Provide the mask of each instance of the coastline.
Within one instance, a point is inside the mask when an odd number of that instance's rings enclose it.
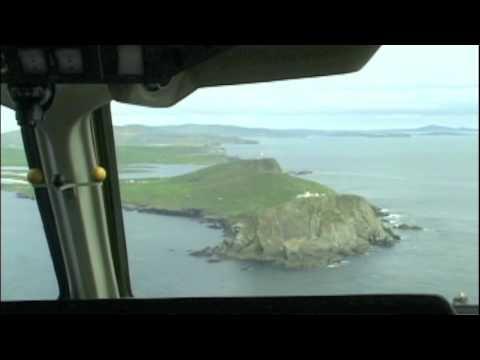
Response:
[[[208,224],[208,227],[221,230],[228,231],[227,218],[221,216],[207,215],[203,209],[195,208],[177,209],[177,210],[162,208],[151,206],[123,203],[122,205],[122,209],[129,212],[135,211],[141,213],[187,218],[204,224]],[[423,230],[422,227],[415,225],[409,225],[402,223],[398,223],[392,224],[390,220],[387,220],[393,215],[388,209],[384,209],[373,205],[371,205],[376,217],[380,219],[383,223],[391,225],[394,229],[405,230]],[[16,197],[24,199],[35,200],[34,196],[19,192],[5,189],[1,190],[12,193],[15,193]]]
[[[188,251],[189,256],[204,257],[208,263],[216,263],[226,259],[247,260],[253,260],[281,265],[291,269],[324,266],[329,266],[343,260],[346,256],[355,255],[360,255],[366,252],[369,246],[363,244],[351,249],[347,247],[342,251],[328,251],[324,252],[320,255],[303,255],[290,258],[292,256],[279,256],[271,254],[257,254],[243,253],[243,249],[238,250],[229,246],[235,241],[237,233],[235,226],[239,225],[232,220],[226,217],[209,215],[203,209],[193,208],[179,209],[175,210],[128,203],[122,203],[122,209],[129,212],[135,212],[156,215],[177,217],[189,219],[205,225],[210,228],[218,230],[222,230],[224,240],[215,246],[196,250]],[[385,219],[391,215],[389,210],[370,205],[375,217],[381,221],[384,225],[382,227],[387,235],[388,240],[382,241],[378,239],[369,245],[384,247],[392,247],[395,242],[401,240],[400,236],[394,233],[392,228],[387,225]],[[27,199],[34,200],[34,197],[20,192],[16,192],[16,197]]]
[[[190,208],[175,210],[162,208],[158,208],[153,206],[148,206],[125,203],[122,205],[122,209],[129,212],[135,212],[157,215],[169,216],[187,218],[197,221],[201,223],[209,224],[209,227],[217,229],[225,229],[226,225],[226,218],[217,216],[206,215],[203,209]],[[14,193],[18,198],[31,200],[35,200],[34,196],[15,191],[6,190],[4,189],[3,191]]]

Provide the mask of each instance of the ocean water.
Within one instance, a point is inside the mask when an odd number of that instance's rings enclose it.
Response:
[[[181,175],[204,168],[206,166],[200,165],[195,165],[175,164],[171,165],[155,164],[134,164],[126,167],[124,172],[119,174],[120,180],[132,180],[150,178],[166,177],[177,176]]]
[[[209,263],[204,259],[189,256],[187,251],[216,244],[222,240],[222,233],[192,220],[131,212],[124,212],[133,290],[136,297],[177,297],[354,294],[377,293],[419,293],[440,294],[450,299],[462,291],[466,292],[472,303],[478,303],[478,137],[421,136],[409,138],[337,138],[315,137],[304,139],[260,139],[259,145],[225,145],[228,154],[247,158],[270,157],[276,158],[285,171],[310,170],[314,173],[303,177],[330,186],[338,192],[363,195],[374,204],[390,211],[398,221],[422,226],[426,231],[401,231],[402,240],[391,249],[374,248],[365,255],[346,258],[342,263],[323,268],[304,270],[289,270],[271,265],[237,261]],[[1,299],[54,299],[58,293],[51,263],[36,205],[33,201],[16,198],[14,194],[2,192],[1,243]],[[142,171],[167,176],[188,171],[188,167],[176,168],[139,169],[131,174],[136,178],[141,177]]]

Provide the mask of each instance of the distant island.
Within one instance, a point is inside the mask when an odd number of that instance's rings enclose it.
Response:
[[[461,127],[451,127],[432,125],[416,128],[369,130],[326,130],[304,129],[277,129],[251,128],[235,126],[186,124],[171,126],[148,126],[140,125],[114,126],[114,130],[116,145],[120,147],[127,146],[164,146],[168,145],[183,146],[219,146],[223,144],[257,144],[260,137],[278,138],[322,136],[345,137],[368,137],[372,138],[381,137],[405,137],[427,135],[478,135],[478,129]],[[22,146],[20,131],[11,131],[1,135],[2,148],[16,148]]]
[[[143,126],[139,125],[115,127],[115,135],[119,145],[134,143],[140,138],[143,144],[150,144],[159,143],[161,138],[168,143],[174,142],[183,144],[188,143],[188,138],[197,140],[204,143],[208,143],[239,144],[253,142],[257,142],[259,138],[301,138],[315,136],[350,137],[406,137],[422,135],[478,135],[478,129],[461,127],[453,127],[430,125],[416,128],[361,130],[328,130],[306,129],[279,129],[253,128],[225,125],[209,125],[186,124],[171,126]]]
[[[118,145],[135,144],[140,138],[142,144],[168,143],[185,144],[203,143],[214,144],[253,144],[258,142],[258,138],[268,137],[273,138],[300,138],[316,136],[343,137],[367,137],[371,138],[396,137],[406,137],[428,135],[478,135],[478,129],[459,127],[451,127],[431,125],[415,128],[369,130],[327,130],[305,129],[278,129],[252,128],[236,126],[187,124],[174,126],[143,126],[139,125],[115,127],[115,134]]]
[[[411,129],[379,130],[322,130],[296,129],[284,130],[215,125],[187,125],[173,126],[149,126],[139,125],[115,126],[114,130],[118,161],[121,171],[133,163],[208,165],[227,162],[232,159],[225,152],[223,145],[235,144],[240,145],[255,145],[260,143],[263,138],[302,138],[325,137],[344,137],[391,138],[418,136],[478,136],[478,129],[460,127],[456,128],[433,125]],[[20,131],[11,131],[1,135],[1,166],[27,166]]]

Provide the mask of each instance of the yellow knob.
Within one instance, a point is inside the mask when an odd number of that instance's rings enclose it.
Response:
[[[107,174],[106,170],[102,167],[100,166],[96,166],[98,167],[95,167],[92,174],[93,176],[94,181],[98,182],[102,182],[106,179],[107,175]]]
[[[41,170],[37,168],[33,168],[29,170],[27,176],[27,180],[33,185],[39,185],[43,183],[44,179],[44,178],[43,174]]]

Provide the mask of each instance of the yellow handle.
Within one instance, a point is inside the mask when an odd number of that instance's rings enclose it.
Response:
[[[102,182],[106,179],[107,175],[107,174],[106,170],[102,167],[100,166],[98,166],[94,168],[92,174],[94,181],[98,182]]]
[[[33,185],[39,185],[43,183],[44,182],[44,178],[43,174],[41,170],[37,168],[33,168],[29,170],[27,174],[27,180]]]

